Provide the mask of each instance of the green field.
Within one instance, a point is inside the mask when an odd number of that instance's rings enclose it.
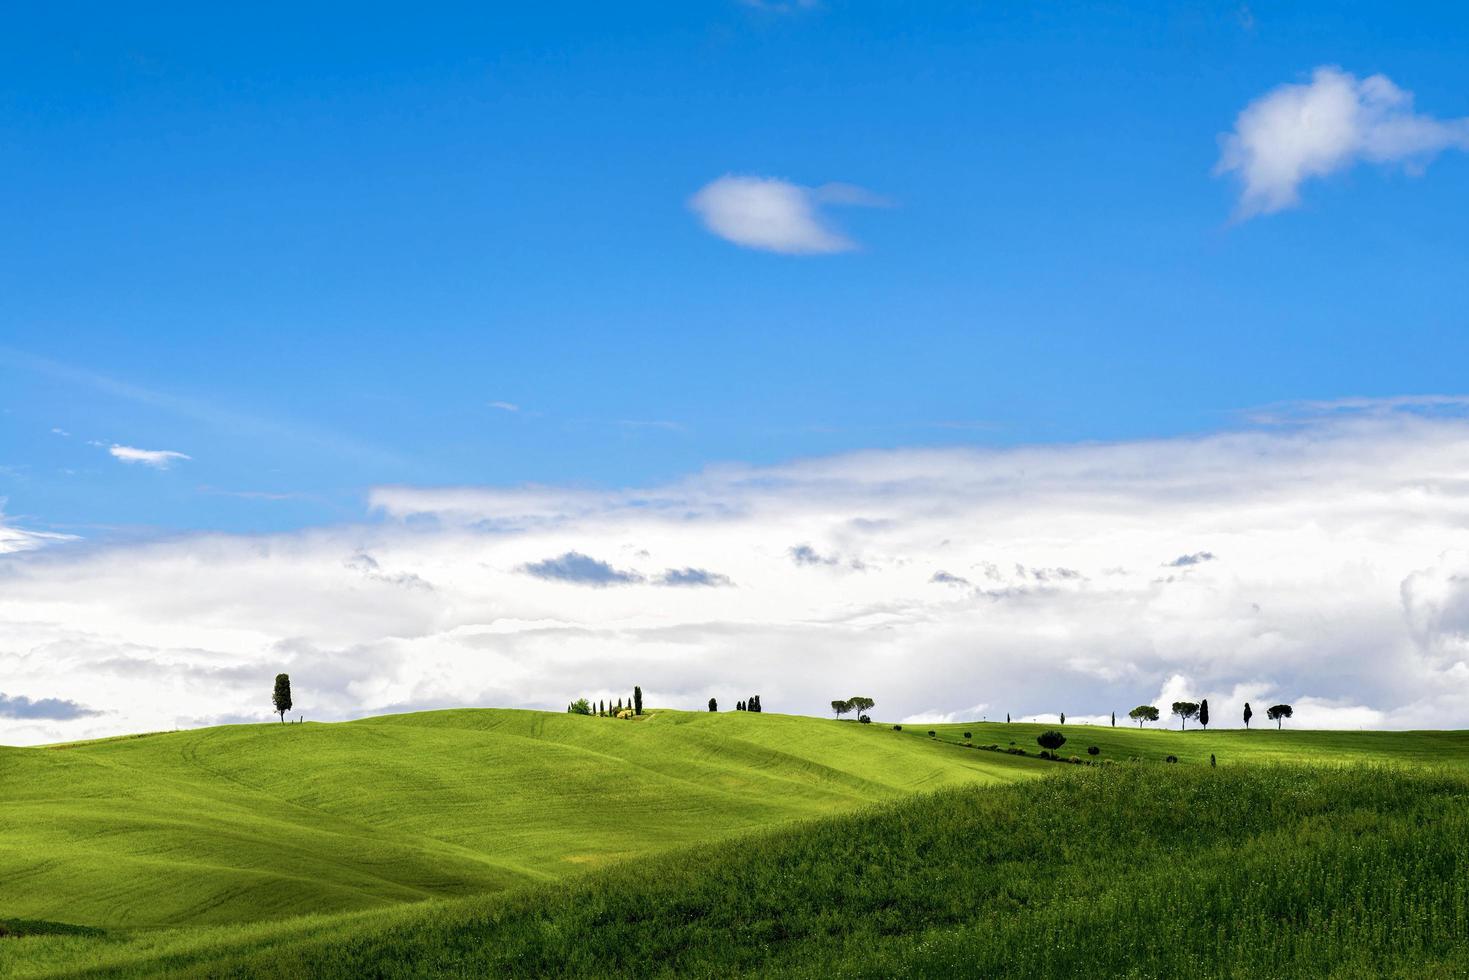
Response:
[[[1131,759],[1160,761],[1173,754],[1182,763],[1208,763],[1211,753],[1220,765],[1247,763],[1365,763],[1445,765],[1469,769],[1469,731],[1297,731],[1289,728],[1277,729],[1273,723],[1251,729],[1166,728],[1156,723],[1140,729],[1120,718],[1117,727],[984,722],[934,725],[904,725],[904,734],[927,739],[930,730],[938,741],[963,745],[965,732],[972,734],[972,745],[1008,748],[1012,743],[1033,755],[1040,750],[1035,737],[1047,730],[1058,730],[1068,738],[1058,754],[1086,758],[1089,745],[1100,748],[1100,757],[1121,761]]]
[[[639,973],[919,976],[1230,975],[1459,975],[1468,925],[1469,738],[1463,733],[1195,732],[1066,726],[1066,756],[1096,744],[1115,766],[1072,766],[1037,760],[1032,725],[885,726],[766,714],[660,712],[638,721],[488,709],[392,716],[342,724],[236,726],[35,749],[0,749],[0,975],[361,975]],[[1026,757],[962,746],[965,730],[977,745],[1018,743]]]
[[[358,910],[439,897],[474,894],[557,878],[614,861],[797,818],[824,815],[899,794],[969,781],[1000,782],[1043,771],[1041,764],[926,745],[870,726],[837,725],[777,714],[659,712],[638,722],[522,711],[470,710],[390,716],[343,724],[233,726],[37,749],[0,749],[0,918],[40,919],[104,927],[231,923],[317,912]]]

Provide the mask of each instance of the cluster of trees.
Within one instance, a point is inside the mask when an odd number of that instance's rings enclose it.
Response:
[[[1200,702],[1180,701],[1172,703],[1171,708],[1172,714],[1180,718],[1181,729],[1185,728],[1188,719],[1197,718],[1199,724],[1206,728],[1210,722],[1209,704],[1206,698]],[[1159,709],[1151,705],[1140,705],[1129,712],[1129,717],[1136,721],[1139,727],[1146,721],[1158,721],[1160,717]],[[1277,721],[1278,728],[1282,727],[1282,720],[1293,716],[1293,707],[1288,704],[1277,704],[1267,709],[1267,718]],[[1245,702],[1242,716],[1247,729],[1254,714],[1249,702]],[[1112,719],[1115,726],[1115,713]]]
[[[621,698],[614,702],[602,701],[592,702],[584,697],[568,704],[567,713],[583,715],[594,715],[600,717],[616,717],[625,711],[632,711],[634,715],[642,715],[643,711],[642,693],[639,686],[635,686],[632,697],[625,706]]]
[[[838,721],[844,713],[856,712],[859,722],[869,723],[871,719],[867,713],[877,704],[874,699],[862,696],[854,696],[843,700],[835,700],[830,703]]]
[[[735,711],[762,712],[761,702],[759,695],[753,695],[745,701],[737,701]],[[708,700],[708,711],[717,713],[718,709],[717,699],[712,697]]]

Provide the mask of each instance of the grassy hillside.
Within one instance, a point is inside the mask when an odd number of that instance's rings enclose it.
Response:
[[[914,797],[874,809],[602,871],[564,883],[359,917],[168,934],[112,945],[74,936],[19,939],[30,966],[90,964],[100,976],[169,971],[181,976],[607,975],[936,977],[1213,976],[1461,976],[1469,966],[1469,778],[1442,770],[1359,767],[1194,767],[1138,763],[1106,768],[1052,767],[1055,777],[990,789],[960,788]]]
[[[968,782],[1003,782],[1044,770],[1039,763],[930,745],[884,730],[774,714],[661,712],[638,722],[523,711],[465,710],[391,716],[343,724],[234,726],[35,749],[0,749],[0,918],[130,927],[245,922],[293,915],[385,907],[432,898],[468,895],[562,877],[604,863],[799,818],[825,815],[910,791]]]
[[[1311,973],[1318,962],[1358,975],[1403,962],[1415,976],[1469,967],[1464,948],[1445,938],[1465,934],[1469,777],[1466,733],[1207,732],[1066,726],[1068,756],[1095,744],[1115,767],[1064,767],[1035,759],[1037,725],[872,726],[774,714],[661,712],[639,722],[485,709],[398,715],[335,725],[237,726],[0,752],[0,976],[97,975],[376,975],[645,972],[1015,976]],[[965,730],[975,744],[1025,747],[1023,758],[962,745]],[[1340,764],[1291,769],[1243,764],[1284,760]],[[1155,764],[1171,753],[1184,765]]]
[[[1277,729],[1273,723],[1252,729],[1203,730],[1191,725],[1186,731],[1155,724],[1140,729],[1119,719],[1117,728],[1104,726],[982,722],[934,725],[905,725],[903,734],[926,740],[931,729],[937,741],[963,745],[965,732],[971,733],[973,745],[1009,747],[1011,742],[1033,755],[1039,750],[1035,737],[1046,730],[1059,730],[1069,739],[1058,754],[1087,757],[1087,746],[1097,746],[1103,759],[1161,760],[1172,754],[1182,762],[1206,763],[1212,753],[1220,765],[1269,762],[1365,763],[1443,765],[1469,770],[1469,731],[1336,731]]]

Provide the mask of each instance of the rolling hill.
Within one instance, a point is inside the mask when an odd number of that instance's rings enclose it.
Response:
[[[232,726],[33,749],[0,749],[0,917],[129,927],[242,922],[302,914],[374,908],[433,898],[481,893],[556,878],[614,861],[790,820],[827,814],[907,792],[970,781],[1003,782],[1043,771],[1039,763],[930,745],[872,726],[837,725],[780,714],[660,712],[637,721],[507,710],[461,710],[389,716],[342,724]]]
[[[0,752],[0,976],[302,976],[665,973],[698,975],[1019,976],[1254,972],[1293,975],[1383,973],[1450,975],[1468,963],[1469,896],[1461,872],[1469,855],[1469,737],[1463,733],[1205,732],[1066,726],[1067,754],[1095,743],[1115,766],[1076,767],[1037,760],[1033,725],[871,726],[775,714],[658,712],[637,722],[520,711],[464,710],[389,716],[342,724],[233,726]],[[1018,743],[1027,757],[962,746],[966,730],[977,745]],[[1288,759],[1328,765],[1254,765]]]

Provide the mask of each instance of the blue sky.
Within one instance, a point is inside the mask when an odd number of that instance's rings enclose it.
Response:
[[[1282,400],[1455,391],[1465,353],[1462,217],[1469,161],[1448,153],[1419,177],[1367,164],[1310,184],[1299,209],[1231,224],[1236,182],[1211,175],[1222,135],[1248,101],[1323,64],[1390,76],[1438,116],[1469,113],[1459,59],[1469,17],[1446,6],[1433,17],[1321,5],[988,13],[968,4],[838,4],[782,9],[716,4],[498,5],[407,19],[382,11],[351,19],[267,7],[229,17],[182,7],[146,15],[54,6],[22,13],[7,31],[0,114],[8,148],[0,161],[0,318],[4,489],[10,511],[43,523],[271,528],[359,512],[363,488],[378,482],[643,484],[729,458],[761,462],[867,446],[1116,439],[1219,428],[1241,409]],[[892,204],[834,215],[859,251],[793,257],[738,248],[705,232],[686,204],[701,185],[728,173],[863,186]],[[86,440],[185,452],[191,459],[160,473],[118,465]]]
[[[1326,64],[1362,77],[1381,72],[1415,96],[1417,111],[1447,119],[1469,114],[1462,53],[1469,41],[1469,12],[1451,5],[1408,14],[1390,5],[1177,5],[1035,10],[959,4],[829,3],[811,5],[720,3],[480,5],[353,14],[263,5],[242,12],[51,5],[11,13],[0,48],[8,67],[0,87],[0,343],[0,494],[34,526],[266,529],[360,516],[366,488],[379,483],[644,485],[729,459],[759,463],[866,447],[1115,440],[1227,428],[1244,409],[1287,400],[1459,391],[1469,343],[1464,298],[1469,157],[1446,151],[1420,174],[1365,162],[1303,185],[1299,207],[1233,222],[1239,181],[1211,174],[1238,113],[1253,100]],[[854,185],[886,199],[886,207],[830,209],[831,221],[859,247],[839,254],[789,255],[742,248],[707,232],[688,207],[695,191],[726,174]],[[167,469],[118,463],[90,441],[187,454]]]
[[[0,46],[0,742],[33,742],[269,717],[270,678],[286,670],[312,719],[461,704],[547,707],[642,687],[655,704],[692,707],[759,693],[771,710],[823,714],[832,697],[874,692],[882,718],[1103,717],[1139,703],[1208,698],[1224,720],[1243,703],[1293,702],[1304,727],[1469,725],[1469,404],[1465,391],[1469,173],[1469,9],[1359,4],[1009,5],[720,0],[697,4],[501,4],[385,10],[34,5],[8,14]]]

